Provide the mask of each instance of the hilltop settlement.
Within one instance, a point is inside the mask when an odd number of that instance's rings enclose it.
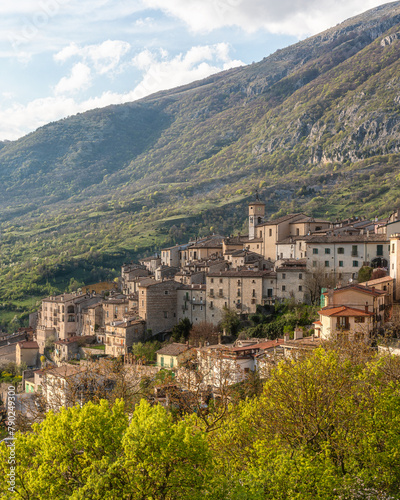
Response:
[[[216,234],[161,250],[160,253],[122,266],[121,278],[111,283],[100,283],[84,287],[75,292],[44,298],[36,314],[30,316],[30,327],[0,338],[0,359],[25,365],[22,392],[29,393],[42,392],[44,385],[47,408],[68,404],[63,389],[68,380],[80,380],[88,365],[88,359],[121,359],[124,364],[140,366],[141,374],[153,377],[162,370],[169,369],[182,390],[190,390],[191,376],[185,368],[190,360],[207,372],[201,383],[211,391],[221,391],[222,379],[229,385],[243,381],[250,372],[268,372],[271,363],[284,356],[293,356],[293,350],[310,350],[331,338],[372,343],[374,336],[396,320],[400,301],[400,212],[396,211],[384,220],[371,220],[356,218],[332,222],[313,218],[303,213],[294,213],[272,220],[266,218],[266,206],[257,196],[248,206],[249,234],[224,237]],[[276,305],[286,301],[298,304],[320,304],[315,321],[306,328],[296,328],[290,333],[282,331],[276,338],[237,338],[221,326],[227,313],[244,322],[254,314],[273,310]],[[198,342],[172,341],[171,333],[180,323],[212,330],[213,334],[206,342],[200,335]],[[155,339],[165,343],[156,353],[157,361],[153,363],[140,362],[131,354],[134,345]],[[369,270],[368,281],[360,280],[364,269]],[[61,402],[54,404],[56,392]]]

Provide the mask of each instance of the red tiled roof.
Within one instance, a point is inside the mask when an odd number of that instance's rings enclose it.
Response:
[[[344,287],[334,289],[333,292],[335,294],[340,293],[344,291],[351,290],[357,291],[361,293],[366,293],[372,295],[378,296],[379,295],[384,295],[387,293],[384,291],[379,290],[375,289],[370,288],[372,287],[365,286],[361,284],[351,284],[353,285],[342,286]],[[327,296],[333,291],[328,291],[323,293],[326,297]]]
[[[373,316],[374,312],[367,312],[367,311],[355,308],[351,308],[346,306],[339,306],[335,307],[330,307],[324,308],[317,313],[324,316],[333,317],[338,317],[346,316],[350,317],[359,316]]]
[[[20,342],[18,343],[21,349],[39,349],[39,346],[37,342],[35,341],[27,341],[23,342]]]

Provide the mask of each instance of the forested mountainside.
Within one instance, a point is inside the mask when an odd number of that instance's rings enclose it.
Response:
[[[317,216],[385,215],[397,206],[400,158],[400,1],[376,8],[317,35],[277,52],[257,63],[223,72],[186,86],[158,93],[136,102],[94,110],[51,123],[16,141],[0,143],[0,182],[3,188],[0,198],[1,264],[0,291],[3,302],[63,289],[71,278],[87,282],[111,276],[123,260],[144,252],[153,252],[161,246],[213,231],[225,233],[244,228],[245,206],[256,190],[266,202],[268,217],[298,209]]]

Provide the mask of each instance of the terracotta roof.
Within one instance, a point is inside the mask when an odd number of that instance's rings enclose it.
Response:
[[[139,287],[142,288],[148,288],[151,286],[157,286],[165,284],[174,284],[176,288],[180,287],[181,285],[180,283],[172,279],[165,280],[161,281],[157,281],[153,279],[153,280],[144,281],[139,283]]]
[[[394,281],[394,278],[393,278],[389,276],[385,276],[387,277],[376,278],[378,279],[371,280],[361,283],[358,285],[369,286],[369,287],[383,283]]]
[[[232,271],[224,271],[208,273],[207,276],[210,277],[246,277],[250,278],[254,277],[257,278],[267,277],[271,276],[272,277],[276,276],[276,274],[270,270],[257,271],[249,270],[241,270],[236,271],[230,270]]]
[[[344,291],[352,290],[357,291],[361,293],[365,293],[371,295],[377,296],[386,294],[386,292],[381,290],[373,289],[370,287],[365,286],[361,284],[350,284],[352,285],[347,285],[340,288],[333,289],[333,293],[336,294],[340,293]],[[322,295],[329,296],[330,293],[332,293],[332,290],[330,291],[324,292],[324,294]]]
[[[39,346],[37,342],[35,341],[26,341],[24,342],[19,342],[18,345],[19,345],[21,349],[39,349]]]
[[[158,349],[157,354],[161,354],[165,355],[176,356],[185,352],[190,349],[192,348],[186,344],[177,343],[173,343],[165,346],[159,350]]]
[[[368,312],[364,310],[345,306],[329,307],[323,309],[319,311],[318,310],[318,314],[325,316],[332,317],[341,317],[345,316],[349,317],[360,316],[372,316],[375,314],[372,312]]]
[[[304,236],[300,238],[298,236],[297,239],[301,239],[305,241],[309,244],[316,243],[353,243],[378,242],[389,243],[389,238],[384,234],[352,234],[354,235],[344,234],[336,235],[332,234],[320,235],[315,235],[313,234],[311,235]]]
[[[284,339],[280,338],[280,339],[271,340],[267,341],[240,347],[233,347],[229,349],[233,351],[235,352],[240,351],[252,350],[254,349],[261,350],[265,350],[279,346],[283,344],[284,343]]]
[[[302,218],[303,218],[307,215],[300,213],[297,213],[293,214],[289,214],[281,217],[274,220],[267,221],[261,224],[257,225],[257,227],[269,225],[277,225],[288,220],[301,217]]]
[[[191,245],[189,249],[200,248],[218,248],[222,247],[222,242],[223,244],[224,237],[220,236],[213,236],[213,237],[205,239],[199,240]]]
[[[306,216],[303,218],[293,222],[293,224],[300,223],[308,223],[306,222],[315,223],[326,223],[331,224],[331,222],[327,220],[323,219],[316,219],[312,217]]]

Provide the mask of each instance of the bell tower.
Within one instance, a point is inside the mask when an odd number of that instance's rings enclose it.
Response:
[[[256,226],[262,223],[265,215],[265,202],[260,201],[257,190],[256,193],[256,198],[254,202],[249,203],[249,239],[251,240],[256,237]]]

